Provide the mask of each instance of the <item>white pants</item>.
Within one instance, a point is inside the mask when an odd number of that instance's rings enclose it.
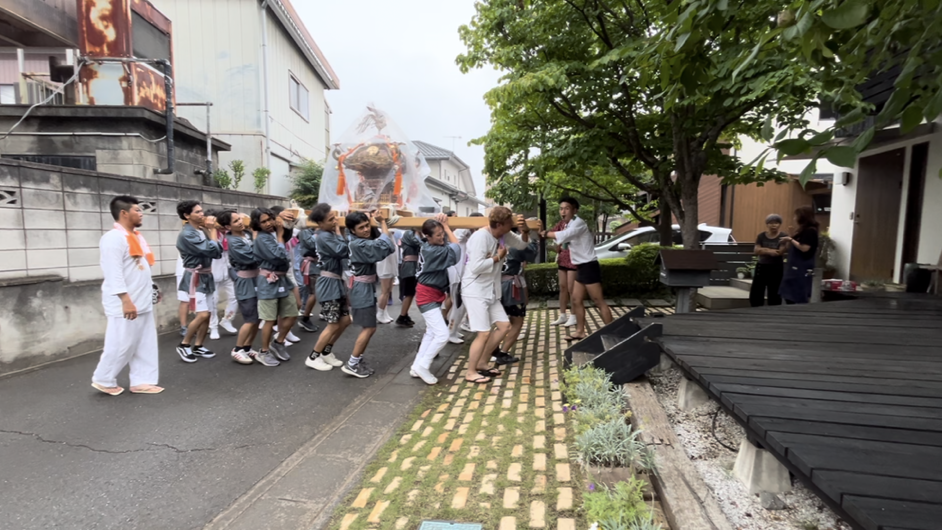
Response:
[[[218,306],[220,298],[220,293],[224,292],[227,298],[227,304],[225,309],[224,320],[229,321],[234,318],[238,309],[238,300],[236,299],[234,282],[230,277],[226,276],[222,281],[216,281],[216,289],[209,304],[211,313],[210,322],[210,330],[218,329],[219,322],[218,313]]]
[[[426,323],[426,330],[412,366],[413,369],[420,368],[427,370],[429,369],[434,359],[448,342],[449,334],[448,326],[444,319],[442,311],[438,308],[422,313]]]
[[[466,308],[468,314],[470,327],[474,332],[485,333],[490,331],[493,324],[500,322],[510,322],[504,310],[500,299],[489,301],[484,299],[467,297],[463,299],[463,304]]]
[[[467,307],[463,300],[459,308],[456,295],[460,284],[456,283],[451,285],[452,308],[449,317],[450,322],[453,323],[453,328],[451,331],[451,337],[457,338],[460,331],[460,326],[467,315]]]
[[[103,351],[98,365],[93,375],[92,382],[110,388],[117,386],[117,376],[126,366],[130,365],[130,386],[154,385],[158,384],[158,339],[153,311],[141,314],[134,321],[119,317],[108,317]]]

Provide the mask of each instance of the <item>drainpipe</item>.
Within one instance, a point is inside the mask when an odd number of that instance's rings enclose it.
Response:
[[[174,128],[173,78],[173,72],[172,65],[168,60],[162,59],[155,62],[162,67],[164,71],[166,98],[166,123],[167,131],[166,135],[167,155],[167,167],[164,169],[155,169],[154,172],[159,175],[170,175],[175,174]]]
[[[211,117],[212,102],[207,102],[203,103],[178,103],[177,106],[206,106],[206,148],[207,152],[206,165],[206,175],[211,176],[213,172],[212,149]]]
[[[262,12],[261,16],[262,28],[262,60],[263,82],[263,104],[265,147],[265,167],[271,169],[271,148],[270,119],[270,101],[269,78],[268,39],[268,17],[267,12],[269,1],[263,0],[261,6]]]

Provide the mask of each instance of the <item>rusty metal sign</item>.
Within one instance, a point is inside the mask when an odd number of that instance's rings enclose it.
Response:
[[[131,41],[131,9],[128,0],[78,0],[79,48],[83,56],[122,58],[131,57],[132,50]]]

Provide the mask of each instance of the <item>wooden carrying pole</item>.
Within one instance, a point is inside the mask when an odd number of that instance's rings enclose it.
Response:
[[[448,226],[453,229],[478,229],[486,227],[489,221],[487,217],[448,217]],[[431,217],[423,217],[401,216],[394,225],[389,226],[392,229],[418,229]],[[532,230],[539,230],[541,226],[539,219],[527,220],[528,227]],[[344,212],[334,211],[335,214],[342,223],[342,219],[349,212]],[[307,221],[307,226],[312,228],[316,226],[313,222]],[[302,217],[306,218],[309,212],[304,212]],[[298,212],[303,212],[303,210],[298,209]]]

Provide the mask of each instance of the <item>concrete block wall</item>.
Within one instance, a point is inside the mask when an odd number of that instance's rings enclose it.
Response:
[[[191,198],[202,201],[206,209],[230,207],[247,212],[259,206],[287,205],[286,199],[148,179],[142,179],[0,159],[0,300],[16,302],[0,304],[0,373],[78,353],[75,345],[94,344],[103,338],[105,321],[101,307],[100,283],[102,278],[98,247],[100,237],[114,225],[108,206],[115,195],[129,194],[140,198],[145,210],[144,224],[141,230],[155,254],[154,276],[158,277],[171,302],[160,309],[158,324],[175,326],[174,277],[177,254],[175,242],[182,224],[175,210],[178,201]]]

